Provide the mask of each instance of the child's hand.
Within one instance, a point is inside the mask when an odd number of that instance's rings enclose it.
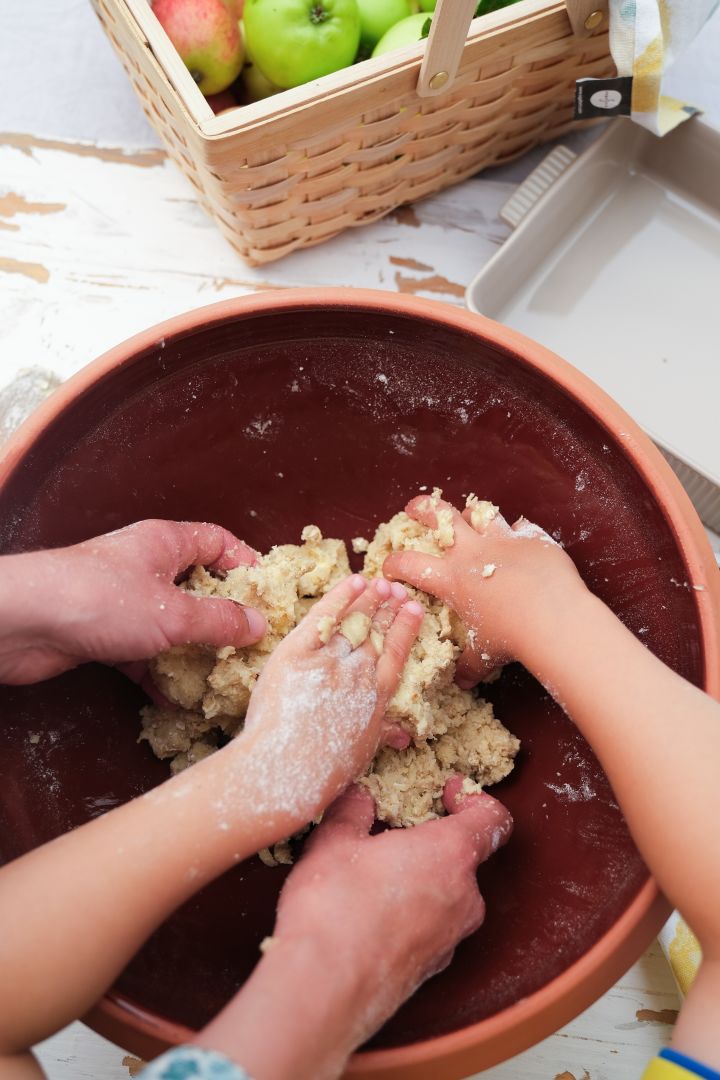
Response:
[[[377,579],[369,583],[357,574],[344,580],[322,598],[272,653],[253,691],[245,724],[245,735],[257,735],[259,746],[266,747],[265,765],[269,771],[289,752],[295,766],[287,775],[286,787],[295,777],[311,810],[310,817],[364,770],[382,741],[400,745],[400,732],[384,725],[384,715],[425,614],[420,604],[409,600],[404,586]],[[343,634],[353,632],[344,621],[352,615],[368,635],[356,646]]]
[[[3,633],[0,639],[0,682],[23,684],[49,678],[89,660],[118,664],[146,660],[173,645],[190,643],[243,646],[258,640],[266,630],[264,616],[228,600],[198,597],[177,588],[174,583],[179,574],[196,563],[220,570],[255,562],[255,552],[218,525],[148,520],[67,548],[3,557],[0,586],[4,615]]]
[[[467,647],[457,662],[456,681],[468,689],[495,668],[513,659],[522,659],[528,636],[538,632],[544,616],[570,590],[585,589],[571,558],[540,528],[521,518],[511,528],[499,513],[488,521],[480,521],[473,528],[471,508],[461,514],[447,503],[440,500],[436,505],[426,496],[412,500],[405,509],[409,516],[429,527],[436,528],[436,509],[448,508],[452,511],[454,543],[440,558],[410,551],[393,553],[385,560],[384,573],[389,579],[399,579],[440,598],[458,614],[469,630]]]
[[[476,867],[508,840],[513,819],[501,804],[486,794],[458,798],[463,778],[455,777],[446,784],[444,798],[450,817],[406,829],[390,830],[374,836],[367,835],[375,817],[370,793],[356,785],[335,802],[306,844],[305,853],[288,878],[280,898],[275,929],[256,971],[239,994],[200,1036],[199,1042],[235,1056],[254,1074],[284,1078],[312,1076],[324,1080],[342,1075],[347,1056],[371,1035],[428,978],[448,966],[458,942],[481,926],[486,911],[476,880]],[[282,1040],[272,1037],[280,1023],[286,1036]]]

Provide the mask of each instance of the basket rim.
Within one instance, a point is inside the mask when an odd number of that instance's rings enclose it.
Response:
[[[406,76],[412,83],[417,77],[424,53],[425,43],[419,42],[377,58],[371,58],[297,87],[259,101],[231,108],[220,115],[208,116],[207,101],[184,68],[175,72],[177,55],[149,5],[135,0],[106,0],[124,10],[135,31],[152,54],[164,78],[176,97],[196,135],[209,142],[240,134],[250,134],[272,121],[288,119],[329,98],[339,98],[360,89],[369,90],[389,78]],[[564,15],[569,38],[573,36],[565,0],[519,0],[514,4],[472,20],[465,47],[487,41],[490,46],[494,39],[510,31],[531,28],[544,19]],[[443,91],[442,97],[453,89],[454,79]],[[605,36],[602,29],[586,40]]]

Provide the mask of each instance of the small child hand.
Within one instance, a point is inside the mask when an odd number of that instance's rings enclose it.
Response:
[[[0,682],[23,684],[49,678],[89,660],[129,666],[152,657],[170,646],[189,643],[243,646],[257,641],[265,633],[265,620],[260,613],[223,599],[197,597],[174,586],[178,575],[196,563],[220,570],[256,562],[256,553],[226,530],[213,524],[147,520],[70,547],[4,557],[2,581],[6,632],[0,639]]]
[[[408,550],[394,553],[385,560],[384,572],[388,579],[405,581],[441,599],[455,611],[468,628],[468,643],[457,664],[456,681],[465,688],[471,687],[497,667],[511,660],[522,659],[527,635],[539,632],[533,616],[548,610],[567,589],[585,588],[571,559],[553,539],[539,527],[521,518],[511,527],[500,514],[476,515],[474,527],[472,508],[467,508],[462,514],[444,501],[434,502],[426,496],[413,499],[405,509],[410,517],[433,529],[437,526],[436,510],[448,509],[452,512],[454,542],[440,558]]]
[[[245,723],[245,735],[255,735],[279,756],[289,747],[312,815],[365,769],[381,741],[401,744],[397,730],[384,725],[386,707],[395,690],[424,615],[421,605],[409,600],[404,586],[379,579],[370,582],[356,574],[344,580],[322,598],[272,653],[253,691]],[[274,761],[266,761],[267,769],[275,768]]]

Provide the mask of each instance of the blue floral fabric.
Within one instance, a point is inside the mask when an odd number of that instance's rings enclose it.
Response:
[[[213,1051],[190,1046],[185,1046],[172,1049],[148,1065],[138,1080],[251,1080],[246,1071],[221,1054]]]

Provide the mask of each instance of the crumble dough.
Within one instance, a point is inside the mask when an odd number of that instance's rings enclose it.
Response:
[[[205,596],[228,597],[261,610],[268,621],[268,632],[257,645],[243,649],[190,646],[170,649],[152,661],[153,679],[172,707],[144,707],[141,738],[147,740],[157,757],[170,759],[173,773],[185,768],[210,754],[240,730],[254,684],[272,650],[321,596],[350,572],[345,544],[341,540],[324,539],[316,525],[304,528],[300,545],[277,545],[253,567],[241,566],[219,577],[198,566],[184,587]],[[456,660],[467,639],[463,625],[446,605],[425,593],[411,588],[409,592],[427,611],[387,716],[400,725],[412,736],[408,749],[381,748],[362,782],[375,798],[378,817],[393,826],[411,826],[445,813],[441,798],[445,780],[456,771],[464,774],[468,791],[496,783],[510,772],[520,743],[494,716],[492,705],[473,692],[460,689],[453,681]],[[433,531],[401,512],[379,527],[373,539],[353,546],[365,550],[364,573],[369,577],[380,576],[385,558],[393,551],[414,550],[440,557],[453,540],[453,523],[448,513]],[[369,626],[345,626],[355,618],[350,615],[340,627],[350,638],[365,639]],[[473,506],[482,517],[492,517],[492,505],[474,500]],[[319,619],[318,632],[325,641],[335,629]],[[373,631],[376,650],[382,648],[382,637]]]

